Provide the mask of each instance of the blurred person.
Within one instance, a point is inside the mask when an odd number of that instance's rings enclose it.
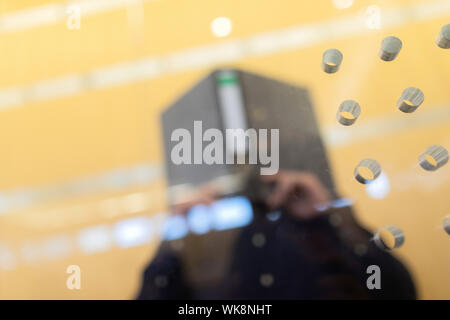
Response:
[[[243,228],[233,230],[212,232],[202,235],[190,235],[181,240],[163,241],[156,255],[144,272],[138,299],[416,299],[416,292],[411,276],[403,264],[389,253],[378,248],[371,240],[372,234],[358,223],[350,206],[335,208],[328,206],[332,197],[316,176],[307,172],[283,170],[272,176],[262,176],[259,183],[266,187],[267,195],[252,199],[254,217],[251,224]],[[212,204],[217,198],[216,190],[208,185],[203,185],[190,200],[172,207],[174,214],[186,214],[195,206]],[[379,266],[381,273],[381,289],[369,289],[367,283],[368,277],[367,268],[372,265]],[[281,212],[278,219],[268,219],[267,213]]]

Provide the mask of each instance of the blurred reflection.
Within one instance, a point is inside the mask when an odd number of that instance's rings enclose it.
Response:
[[[371,233],[359,224],[353,214],[350,200],[340,198],[336,190],[308,91],[276,80],[238,70],[221,69],[208,75],[165,111],[162,117],[168,179],[173,216],[167,220],[162,243],[155,257],[145,271],[139,299],[415,299],[416,295],[413,282],[406,268],[390,254],[374,245]],[[273,154],[279,152],[280,172],[265,176],[257,163],[224,165],[220,158],[212,165],[195,160],[202,156],[202,127],[196,127],[200,119],[208,128],[237,129],[248,129],[247,134],[253,128],[279,130],[280,139],[262,146]],[[173,161],[173,141],[173,132],[185,131],[188,143],[182,154],[188,162]],[[371,196],[381,198],[390,190],[386,175],[378,182],[375,174],[373,188],[369,182],[367,191]],[[241,135],[240,145],[250,160],[253,150],[261,149],[260,141]],[[375,290],[369,283],[370,270],[381,270],[381,284]],[[222,142],[215,147],[222,155],[229,145]],[[237,156],[240,149],[232,147],[231,151]],[[195,168],[191,164],[190,155],[194,156]],[[191,151],[191,136],[195,144]]]
[[[257,288],[256,292],[245,295],[258,297],[265,290],[305,290],[317,298],[305,276],[304,288],[283,278],[328,270],[329,262],[315,262],[327,249],[344,261],[335,264],[346,268],[346,263],[358,269],[357,283],[368,296],[383,295],[392,271],[366,257],[380,255],[368,236],[357,238],[361,228],[345,227],[344,214],[355,200],[357,219],[377,231],[384,226],[395,226],[404,231],[406,243],[392,252],[405,260],[425,299],[450,299],[450,255],[448,238],[450,234],[450,164],[435,171],[423,170],[437,160],[418,159],[430,146],[439,145],[450,151],[450,61],[445,47],[449,47],[450,0],[372,1],[337,0],[309,1],[260,1],[257,6],[247,1],[205,1],[93,0],[50,1],[4,0],[0,6],[0,32],[3,36],[0,93],[2,150],[0,200],[0,299],[119,299],[136,297],[142,268],[160,251],[151,269],[160,264],[152,279],[145,281],[142,298],[173,296],[158,290],[151,294],[144,290],[150,282],[159,289],[185,282],[190,297],[245,296],[244,288]],[[191,129],[194,121],[202,120],[203,129],[254,128],[271,140],[272,129],[280,130],[279,169],[313,174],[332,196],[316,207],[314,218],[301,219],[282,206],[273,208],[266,204],[277,182],[255,180],[240,189],[239,178],[248,165],[216,165],[174,166],[164,178],[162,145],[168,144],[163,129],[162,142],[158,117],[170,98],[186,93],[186,87],[210,68],[222,68],[229,65],[271,76],[265,77],[234,69],[220,69],[203,79],[174,113],[167,115],[168,134],[177,128]],[[355,164],[368,156],[379,161],[383,172],[372,182],[361,186],[352,175]],[[406,114],[397,109],[397,101],[407,86],[419,87],[426,98],[416,112]],[[338,106],[349,98],[361,104],[361,114],[351,127],[344,126],[335,119]],[[392,35],[405,45],[394,62],[384,63],[377,55],[382,40]],[[338,73],[328,75],[320,69],[322,54],[333,47],[344,55]],[[65,287],[67,266],[74,264],[82,267],[83,289],[76,292]],[[366,289],[368,262],[381,266],[381,291]],[[314,234],[325,234],[324,238],[344,237],[344,227],[358,239],[317,248]],[[171,281],[170,268],[161,267],[161,255],[177,259],[182,281]],[[171,216],[166,202],[194,193],[183,213],[175,205]],[[320,129],[329,157],[324,156],[317,136]],[[230,193],[217,192],[212,184]],[[276,157],[268,162],[276,168]],[[306,107],[314,99],[314,109]],[[257,189],[268,186],[261,195]],[[313,112],[321,126],[318,130]],[[351,196],[352,202],[339,196]],[[347,250],[350,258],[340,252]]]
[[[414,285],[406,268],[390,254],[377,248],[371,240],[372,235],[357,222],[350,206],[336,206],[321,210],[329,205],[330,199],[328,192],[314,175],[302,172],[283,171],[273,176],[267,176],[260,182],[272,185],[272,192],[266,199],[252,202],[253,222],[244,228],[197,235],[191,234],[182,239],[182,244],[174,245],[173,241],[164,241],[155,258],[145,271],[143,284],[139,295],[140,299],[353,299],[412,299],[416,297]],[[178,214],[187,214],[191,221],[196,215],[204,222],[214,220],[213,211],[219,206],[223,212],[231,216],[227,219],[238,221],[233,215],[248,219],[248,207],[242,197],[217,201],[213,194],[173,207]],[[373,264],[379,266],[382,274],[381,290],[368,290],[366,283],[368,276],[366,269]],[[278,207],[282,213],[275,218]],[[227,202],[239,202],[234,205]],[[230,211],[228,205],[234,207]]]

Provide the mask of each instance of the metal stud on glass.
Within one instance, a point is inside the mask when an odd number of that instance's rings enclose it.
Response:
[[[445,217],[443,223],[443,227],[446,232],[446,233],[450,235],[450,216],[446,216],[448,217]]]
[[[403,245],[405,239],[403,231],[399,228],[391,225],[388,225],[376,231],[376,232],[373,239],[375,243],[380,249],[385,250],[391,250],[395,248],[398,248]],[[392,235],[394,239],[394,243],[393,246],[388,246],[382,238],[381,233],[381,232],[386,231],[387,231]]]
[[[337,118],[338,122],[342,124],[342,125],[349,126],[353,124],[356,121],[359,116],[361,112],[361,108],[359,104],[355,101],[353,100],[344,100],[339,107],[337,114]]]
[[[390,36],[383,39],[383,40],[378,54],[381,59],[385,61],[391,61],[395,59],[400,51],[402,47],[402,43],[400,39],[396,37],[392,36]]]
[[[443,147],[438,145],[433,145],[428,147],[424,153],[419,156],[419,163],[422,168],[428,171],[434,171],[438,169],[447,163],[449,159],[449,154],[447,150]]]
[[[441,48],[445,49],[449,49],[450,47],[450,24],[446,24],[448,25],[443,26],[436,40],[436,44]]]
[[[260,277],[260,284],[264,287],[268,287],[272,286],[274,282],[274,278],[272,274],[268,273],[264,274],[261,274]]]
[[[367,158],[360,161],[360,162],[354,170],[354,176],[357,181],[363,184],[368,184],[375,180],[381,173],[381,167],[379,163],[375,160],[373,159]],[[361,168],[367,168],[371,173],[371,177],[366,175],[365,178],[363,175],[360,171]]]
[[[406,89],[405,89],[402,94],[400,98],[398,99],[397,104],[398,108],[403,112],[407,113],[411,113],[415,111],[423,102],[424,100],[424,96],[423,92],[419,89],[414,87],[410,87]]]
[[[343,57],[342,53],[339,50],[335,49],[329,49],[324,52],[322,62],[322,68],[324,72],[329,73],[334,73],[338,71],[342,61]]]

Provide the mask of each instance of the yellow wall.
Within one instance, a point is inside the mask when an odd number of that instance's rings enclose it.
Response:
[[[450,52],[437,47],[434,41],[441,27],[450,22],[450,0],[357,0],[350,8],[338,10],[331,0],[302,1],[286,0],[149,0],[140,5],[136,2],[111,9],[81,16],[81,29],[68,30],[65,16],[51,23],[7,30],[0,28],[0,105],[7,89],[19,90],[24,97],[22,103],[4,106],[0,111],[0,193],[18,190],[53,190],[84,177],[90,177],[121,168],[132,168],[140,164],[154,167],[157,173],[149,185],[69,196],[49,196],[30,205],[9,209],[0,216],[0,243],[9,247],[17,258],[15,265],[8,270],[0,268],[0,298],[50,299],[97,298],[132,298],[138,288],[140,273],[158,245],[156,236],[149,244],[128,249],[112,248],[104,253],[85,255],[76,250],[64,258],[29,263],[20,258],[21,247],[27,242],[38,243],[51,236],[66,235],[72,239],[83,228],[95,225],[112,226],[116,221],[133,216],[151,216],[166,211],[158,115],[164,107],[214,66],[232,65],[309,87],[328,145],[333,169],[342,194],[355,200],[358,214],[363,222],[374,229],[390,223],[402,227],[407,241],[397,252],[408,264],[416,280],[421,298],[450,299],[450,240],[440,226],[444,217],[450,213],[450,164],[434,173],[424,172],[417,164],[417,156],[431,144],[440,144],[450,150]],[[35,84],[68,76],[87,80],[94,70],[111,68],[120,63],[132,63],[149,57],[156,63],[154,75],[103,88],[87,87],[70,95],[38,99],[32,92]],[[353,167],[365,157],[377,158],[390,180],[391,192],[383,199],[372,199],[352,177]],[[144,191],[150,202],[139,212],[109,212],[101,209],[100,201]],[[344,130],[336,124],[335,113],[340,101],[353,98],[362,105],[362,115],[355,125]],[[394,104],[404,88],[418,86],[425,94],[425,103],[413,114],[401,114]],[[0,17],[10,17],[19,10],[42,8],[46,5],[65,2],[39,0],[4,0],[0,5]],[[403,48],[397,60],[387,63],[376,57],[380,42],[386,35],[395,35],[403,40]],[[339,48],[345,54],[342,68],[337,74],[329,75],[319,70],[322,52],[331,47]],[[273,46],[291,27],[312,29],[318,38],[283,46]],[[233,23],[232,33],[226,38],[215,38],[210,29],[211,20],[220,16],[229,17]],[[83,286],[79,291],[66,289],[66,266],[76,264],[82,268]],[[381,29],[370,29],[354,22],[367,20],[366,7],[377,4],[382,12]],[[229,44],[237,41],[238,55],[223,62],[220,46]],[[249,48],[256,37],[268,38],[272,32],[270,50]],[[192,56],[203,52],[216,59],[192,62]],[[339,141],[337,133],[348,134]]]

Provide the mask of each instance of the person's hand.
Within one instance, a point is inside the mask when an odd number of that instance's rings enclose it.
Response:
[[[185,196],[183,200],[171,205],[171,212],[174,214],[186,214],[193,207],[199,205],[209,205],[218,199],[218,191],[215,187],[208,184],[206,184],[196,189],[194,192],[192,192]]]
[[[284,209],[290,214],[300,219],[309,219],[318,216],[322,212],[317,209],[330,202],[330,196],[327,190],[315,175],[306,172],[288,171],[281,171],[274,175],[262,176],[261,179],[263,183],[269,183],[274,184],[273,192],[269,196],[266,201],[267,206],[272,209],[280,207]]]

